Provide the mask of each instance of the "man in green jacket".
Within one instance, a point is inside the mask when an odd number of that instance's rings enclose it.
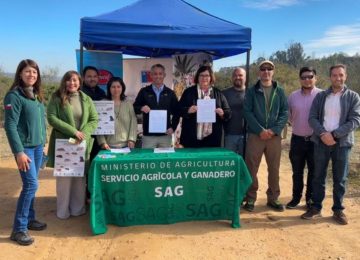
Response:
[[[247,165],[252,176],[253,182],[247,193],[244,208],[249,211],[253,211],[257,197],[258,183],[257,174],[263,153],[265,155],[268,171],[267,206],[277,211],[284,211],[284,206],[277,200],[280,194],[279,179],[279,172],[281,152],[281,132],[285,126],[288,118],[288,111],[287,100],[283,89],[273,79],[275,66],[271,61],[265,60],[259,64],[259,81],[247,91],[245,98],[244,109],[244,116],[247,121],[248,129],[248,139],[246,148],[245,159]]]

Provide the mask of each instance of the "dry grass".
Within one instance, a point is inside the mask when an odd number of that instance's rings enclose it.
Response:
[[[0,159],[8,159],[12,157],[13,157],[11,151],[10,147],[8,143],[5,132],[3,127],[0,127],[0,151],[1,151],[0,155]]]

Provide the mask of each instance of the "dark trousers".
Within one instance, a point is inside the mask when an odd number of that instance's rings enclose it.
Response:
[[[293,184],[292,195],[294,200],[300,201],[301,200],[304,184],[304,175],[305,165],[307,165],[308,173],[307,172],[306,190],[305,197],[306,201],[310,201],[312,194],[312,182],[314,170],[314,144],[309,137],[305,137],[299,136],[293,134],[291,138],[291,142],[289,156],[291,162],[293,174],[292,176]]]
[[[313,205],[316,209],[321,210],[322,208],[322,202],[325,196],[325,192],[326,180],[328,164],[331,159],[332,162],[333,191],[333,202],[332,211],[340,211],[344,209],[343,202],[344,194],[345,196],[347,178],[349,169],[349,165],[348,161],[351,147],[340,147],[339,142],[332,146],[328,146],[320,142],[318,145],[315,145],[314,150],[316,162],[315,163],[314,178],[312,184],[313,192],[312,197]]]

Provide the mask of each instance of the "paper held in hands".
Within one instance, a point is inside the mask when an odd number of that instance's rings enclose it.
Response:
[[[167,127],[167,111],[165,110],[150,110],[149,115],[149,133],[166,133]]]
[[[216,108],[215,99],[198,99],[197,102],[197,123],[212,123],[216,122],[216,114],[215,112]]]

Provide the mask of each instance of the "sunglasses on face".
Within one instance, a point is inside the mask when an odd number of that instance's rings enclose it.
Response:
[[[313,79],[314,77],[314,75],[308,75],[306,76],[301,76],[300,79],[302,80]]]
[[[260,71],[271,71],[274,69],[272,68],[264,67],[266,68],[260,68]]]

